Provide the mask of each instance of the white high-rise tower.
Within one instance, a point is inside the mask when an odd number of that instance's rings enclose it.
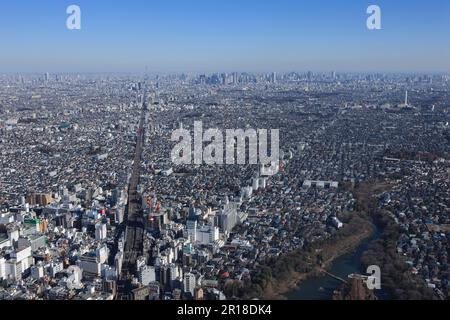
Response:
[[[405,106],[408,106],[408,92],[406,89],[405,98]]]

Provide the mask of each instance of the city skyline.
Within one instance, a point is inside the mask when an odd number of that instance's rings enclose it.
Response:
[[[344,4],[327,1],[282,1],[262,3],[250,0],[241,3],[236,1],[214,2],[202,0],[187,4],[180,1],[151,1],[134,1],[132,5],[122,2],[107,3],[103,1],[88,2],[83,1],[55,3],[50,1],[41,4],[25,1],[0,4],[0,37],[5,45],[0,55],[0,72],[138,72],[147,67],[149,71],[157,73],[238,71],[259,72],[313,71],[362,72],[449,72],[450,45],[444,41],[450,26],[447,16],[450,11],[450,4],[435,0],[425,3],[417,1],[378,1],[374,3],[359,0]],[[65,25],[67,17],[66,8],[73,3],[79,5],[82,13],[82,30],[68,30]],[[382,30],[368,30],[366,26],[367,7],[372,4],[380,5],[382,15]]]

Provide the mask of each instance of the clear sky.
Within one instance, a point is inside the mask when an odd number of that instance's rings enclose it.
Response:
[[[419,71],[450,71],[450,1],[445,0],[249,0],[21,0],[0,0],[0,72],[60,72],[143,71],[147,65],[149,71],[161,72],[270,71]],[[70,31],[66,29],[66,8],[72,4],[80,5],[82,13],[82,30]],[[382,30],[369,31],[366,27],[366,9],[372,3],[382,8]]]

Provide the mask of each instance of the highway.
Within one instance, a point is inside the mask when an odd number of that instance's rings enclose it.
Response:
[[[139,184],[141,173],[141,165],[144,142],[145,113],[147,109],[146,96],[144,92],[143,97],[143,104],[137,133],[133,167],[128,189],[128,203],[126,208],[125,221],[125,235],[124,258],[122,266],[122,272],[118,282],[117,299],[122,300],[127,300],[131,299],[131,280],[136,271],[136,264],[137,258],[143,254],[143,246],[145,227],[142,206],[142,198],[137,189]]]

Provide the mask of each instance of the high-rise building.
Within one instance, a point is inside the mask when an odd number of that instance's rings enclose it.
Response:
[[[102,223],[97,223],[95,226],[95,238],[97,241],[101,241],[106,239],[107,237],[107,229],[106,224]]]
[[[196,242],[197,240],[197,221],[195,220],[187,220],[186,226],[188,237],[191,242]]]
[[[155,281],[156,279],[156,274],[155,267],[149,266],[144,266],[140,268],[138,272],[138,278],[140,283],[145,286],[149,285],[150,283]]]
[[[196,285],[196,278],[194,274],[190,273],[186,273],[184,276],[183,282],[184,292],[187,293],[192,293],[190,294],[194,297]]]
[[[211,244],[218,240],[219,240],[219,228],[215,226],[204,226],[204,227],[197,229],[196,241],[199,243],[207,245],[207,244]]]
[[[273,84],[277,83],[277,73],[275,72],[274,71],[271,75],[271,81]]]
[[[230,203],[227,199],[226,202],[223,207],[216,216],[216,226],[218,226],[223,233],[230,233],[232,230],[238,223],[237,205],[234,203]]]
[[[15,251],[10,254],[10,259],[6,261],[5,269],[6,273],[6,276],[10,275],[13,279],[20,280],[23,273],[30,269],[31,266],[34,265],[34,259],[32,255],[32,250],[31,246],[21,247],[19,246]]]
[[[6,275],[6,262],[5,258],[1,257],[0,260],[0,280],[4,279]]]
[[[103,245],[97,249],[95,253],[98,258],[100,263],[106,263],[107,259],[108,259],[109,251],[106,245]]]
[[[100,276],[101,274],[101,264],[96,254],[91,252],[83,255],[78,262],[79,267],[83,270],[83,273],[85,273],[89,275]]]
[[[237,72],[233,72],[232,77],[232,79],[233,85],[237,85],[239,80],[238,78],[238,74]]]

